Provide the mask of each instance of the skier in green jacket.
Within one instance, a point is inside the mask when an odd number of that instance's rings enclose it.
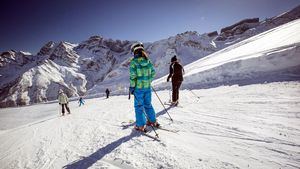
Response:
[[[152,63],[148,57],[147,53],[145,52],[143,44],[139,42],[140,43],[134,43],[131,47],[131,51],[134,55],[134,58],[130,62],[130,87],[129,89],[131,94],[135,95],[134,105],[135,109],[136,123],[135,129],[146,132],[146,124],[151,125],[155,127],[159,127],[159,124],[156,119],[156,115],[151,102],[151,83],[155,76],[155,72],[154,67]]]

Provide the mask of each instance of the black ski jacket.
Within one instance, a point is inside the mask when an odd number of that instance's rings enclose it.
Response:
[[[183,67],[180,63],[176,61],[176,62],[171,63],[169,70],[170,69],[169,77],[168,75],[167,81],[169,81],[170,78],[172,78],[172,82],[182,82],[183,80],[183,75],[184,71]]]

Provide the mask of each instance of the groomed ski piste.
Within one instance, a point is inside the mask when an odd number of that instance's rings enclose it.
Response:
[[[179,131],[175,133],[158,129],[159,141],[144,136],[133,130],[134,112],[133,99],[128,100],[128,96],[113,96],[108,99],[102,98],[87,99],[84,106],[78,107],[77,101],[70,102],[71,115],[60,117],[58,103],[52,103],[14,108],[0,109],[0,168],[6,169],[19,168],[178,168],[278,168],[300,168],[300,83],[299,78],[300,52],[299,48],[300,36],[300,20],[296,20],[248,39],[204,58],[186,66],[185,80],[180,95],[180,107],[166,107],[174,121],[172,122],[153,92],[152,96],[153,106],[157,113],[157,120],[165,128]],[[159,89],[158,94],[162,100],[167,102],[170,98],[168,87],[171,83],[165,83],[163,78],[153,82],[154,88]],[[226,82],[231,85],[218,85]],[[197,89],[202,86],[208,89]],[[154,131],[148,133],[154,136]],[[215,88],[208,88],[211,84]],[[191,87],[192,91],[186,89]]]
[[[241,87],[237,86],[227,86],[210,89],[198,90],[193,91],[199,98],[187,90],[181,91],[181,107],[175,107],[167,110],[175,122],[170,121],[168,116],[164,111],[157,98],[153,97],[153,103],[159,121],[164,127],[180,131],[176,133],[158,130],[160,142],[131,131],[134,125],[130,123],[134,118],[133,100],[129,101],[126,96],[114,96],[108,99],[103,98],[87,99],[85,106],[79,107],[75,101],[70,104],[72,114],[64,117],[59,117],[57,103],[16,108],[1,109],[0,159],[1,169],[20,168],[130,168],[299,168],[300,164],[299,158],[300,146],[300,128],[299,124],[300,116],[300,82],[294,82],[276,83],[251,85]],[[169,91],[162,91],[158,93],[164,101],[169,99]],[[19,125],[25,120],[27,124]],[[154,136],[153,132],[148,133]]]

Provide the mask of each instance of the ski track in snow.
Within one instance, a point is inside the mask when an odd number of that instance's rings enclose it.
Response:
[[[153,92],[152,98],[154,107],[157,112],[158,120],[164,127],[180,131],[176,133],[158,130],[161,142],[154,141],[131,130],[134,126],[129,123],[134,117],[133,100],[128,101],[127,96],[115,96],[108,99],[101,98],[87,99],[85,106],[79,107],[76,101],[69,103],[72,114],[62,117],[58,116],[57,103],[36,105],[17,108],[0,109],[0,118],[8,120],[4,123],[0,123],[0,152],[0,168],[6,169],[19,168],[125,168],[278,168],[300,168],[300,82],[282,82],[276,83],[251,85],[247,86],[224,86],[216,88],[193,91],[199,98],[187,90],[180,91],[180,107],[168,108],[168,111],[174,120],[172,124]],[[159,95],[163,101],[169,100],[169,91],[159,91]],[[23,117],[29,113],[18,113],[24,110],[30,112],[32,119]],[[47,111],[43,116],[38,116],[44,106]],[[129,124],[127,128],[122,127],[122,121]],[[154,135],[153,131],[149,134]]]

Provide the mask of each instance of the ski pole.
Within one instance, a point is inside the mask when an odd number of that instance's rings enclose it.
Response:
[[[172,100],[171,95],[171,89],[169,89],[169,102],[173,101]]]
[[[173,122],[173,120],[165,107],[158,95],[155,89],[152,87],[153,90],[159,100],[163,107],[165,111],[168,115],[171,121]]]
[[[155,134],[156,137],[159,138],[158,134],[155,129],[152,125],[150,125]],[[150,122],[150,120],[148,116],[144,110],[143,111],[143,112],[147,120]],[[137,100],[138,104],[139,106],[140,104],[140,103],[135,94],[133,93],[135,100]]]
[[[191,90],[192,89],[187,88],[191,93],[199,99],[201,98]]]
[[[130,101],[131,95],[131,93],[129,89],[128,101],[129,99]]]

